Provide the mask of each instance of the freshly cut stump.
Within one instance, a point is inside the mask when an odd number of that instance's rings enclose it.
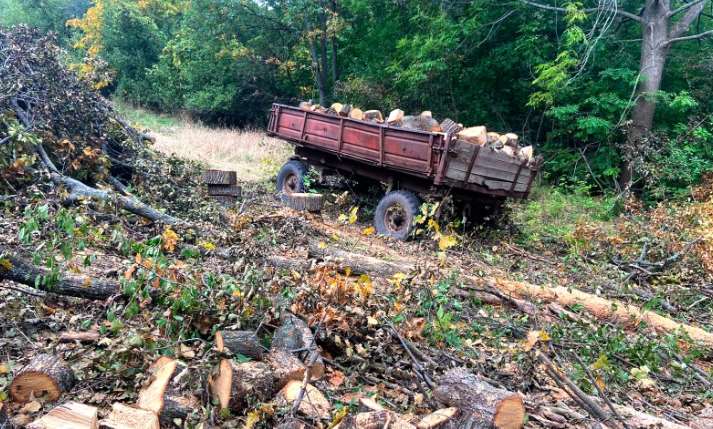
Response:
[[[370,412],[364,412],[348,416],[334,429],[380,429],[387,427],[390,429],[415,429],[417,427],[403,419],[397,414],[390,411],[374,411]]]
[[[141,389],[137,403],[139,408],[151,411],[158,415],[161,423],[165,426],[171,426],[174,419],[184,419],[195,409],[199,406],[199,402],[195,396],[183,394],[179,386],[175,385],[183,371],[187,370],[186,365],[168,357],[160,357],[149,369],[151,376],[147,385]]]
[[[221,353],[226,352],[226,348],[231,354],[240,354],[253,359],[262,360],[264,351],[255,332],[253,331],[217,331],[215,337],[216,349]]]
[[[60,397],[62,393],[70,389],[76,381],[72,370],[63,359],[57,356],[46,354],[41,354],[34,357],[29,364],[17,371],[10,385],[10,395],[14,402],[24,403],[29,401],[31,396],[38,398],[45,396],[51,401],[55,401]]]
[[[451,407],[457,407],[462,411],[462,415],[455,423],[453,427],[461,427],[466,420],[473,419],[483,425],[500,429],[518,429],[524,426],[525,409],[521,395],[494,387],[463,368],[455,368],[446,372],[439,380],[438,385],[433,392],[434,398]]]
[[[317,421],[328,418],[331,410],[331,404],[323,394],[316,388],[310,384],[307,384],[305,390],[302,401],[300,403],[298,409],[300,413]],[[292,406],[299,396],[302,386],[302,381],[293,381],[289,382],[281,389],[276,398],[278,404],[284,406]]]
[[[277,390],[274,377],[269,366],[261,362],[248,362],[237,364],[230,359],[222,359],[220,363],[209,379],[209,388],[214,400],[219,404],[221,409],[228,409],[234,412],[240,412],[256,401],[266,401],[272,398]]]
[[[290,381],[299,381],[303,380],[306,367],[298,358],[288,351],[280,349],[272,349],[264,361],[271,367],[274,376],[276,380],[277,388],[281,389],[283,387]]]
[[[322,210],[323,202],[323,197],[321,194],[301,193],[293,193],[291,194],[285,194],[286,203],[291,208],[298,211],[319,212]]]
[[[160,429],[159,418],[154,412],[132,407],[119,403],[114,403],[112,407],[112,411],[108,418],[100,421],[99,426],[100,429]]]
[[[26,426],[27,429],[98,429],[98,411],[96,407],[86,405],[81,403],[71,401],[54,408],[42,417]]]
[[[8,414],[7,410],[7,406],[4,402],[0,402],[0,429],[14,429],[14,426]]]

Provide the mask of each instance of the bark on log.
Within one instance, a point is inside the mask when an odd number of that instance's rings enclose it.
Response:
[[[285,350],[277,349],[273,349],[266,357],[265,361],[271,367],[274,376],[276,380],[277,388],[281,389],[283,387],[290,381],[300,381],[304,378],[304,374],[306,370],[306,366],[293,354]]]
[[[30,262],[20,258],[10,256],[4,258],[9,261],[12,267],[9,271],[0,264],[0,280],[9,280],[48,292],[68,296],[90,299],[103,300],[120,293],[120,287],[119,283],[113,280],[99,279],[94,279],[86,276],[70,275],[65,275],[60,277],[54,285],[47,285],[42,283],[36,284],[36,278],[48,278],[50,274],[48,270],[41,268],[35,266]]]
[[[29,424],[26,428],[29,429],[97,429],[98,425],[98,409],[95,407],[72,401],[54,408],[48,413],[39,419]]]
[[[344,104],[340,110],[338,112],[339,116],[345,117],[349,117],[349,113],[350,113],[352,109],[352,105],[350,104]]]
[[[390,429],[416,429],[416,426],[408,422],[395,413],[390,411],[373,411],[371,412],[365,412],[347,416],[342,421],[335,429],[381,429],[387,427]]]
[[[14,429],[14,425],[11,420],[8,414],[7,410],[7,406],[4,402],[0,402],[0,429]]]
[[[452,407],[458,407],[462,412],[462,416],[448,425],[455,427],[464,427],[464,423],[470,419],[475,421],[487,427],[494,427],[500,429],[522,428],[524,424],[525,410],[522,397],[516,393],[493,387],[465,369],[461,368],[455,368],[448,371],[442,376],[433,392],[434,398],[440,402]]]
[[[314,358],[314,364],[309,367],[311,380],[317,380],[323,377],[325,370],[324,362],[317,349],[312,332],[305,322],[297,316],[287,313],[283,318],[282,326],[275,331],[272,342],[271,349],[276,350],[284,350],[289,352],[295,354],[304,362],[312,362]],[[318,355],[313,357],[314,354]]]
[[[219,405],[221,409],[228,409],[234,412],[241,412],[252,403],[256,401],[266,401],[273,397],[277,389],[275,379],[269,366],[261,362],[248,362],[237,364],[230,359],[222,359],[209,378],[209,389],[213,398]]]
[[[237,173],[234,171],[226,171],[211,169],[204,171],[202,179],[204,183],[208,185],[237,185]]]
[[[708,348],[713,350],[713,334],[698,327],[680,323],[651,311],[643,310],[639,307],[608,299],[572,288],[557,286],[542,286],[533,284],[502,279],[486,280],[487,285],[499,290],[503,293],[533,300],[540,300],[548,303],[555,302],[563,306],[581,305],[588,312],[599,320],[614,321],[626,327],[633,327],[643,322],[659,333],[671,333],[682,329],[693,340]],[[483,279],[469,276],[468,280],[474,284],[479,285],[483,283]]]
[[[137,407],[153,412],[158,415],[162,426],[173,426],[173,419],[184,419],[200,405],[196,397],[183,394],[178,384],[182,374],[189,369],[183,364],[169,357],[161,357],[148,369],[151,375],[146,385],[140,391],[137,403]]]
[[[298,211],[319,212],[322,210],[323,202],[323,197],[321,194],[301,193],[284,194],[287,205],[291,208]]]
[[[261,360],[264,354],[264,350],[255,332],[253,331],[217,331],[215,335],[215,342],[217,351],[223,353],[226,347],[231,354],[240,354],[256,360]]]
[[[150,411],[132,407],[119,403],[114,403],[112,407],[112,412],[107,418],[99,422],[99,429],[160,429],[159,419],[157,415]]]
[[[13,380],[10,385],[10,395],[14,402],[24,403],[29,401],[31,396],[38,398],[46,395],[50,401],[54,401],[58,399],[62,393],[70,389],[74,385],[75,379],[74,374],[72,370],[63,359],[57,356],[46,354],[41,354],[36,356],[25,366],[16,372]]]
[[[242,189],[240,186],[232,185],[208,185],[208,192],[209,196],[226,196],[236,198],[240,197],[242,194]]]
[[[309,252],[310,257],[337,262],[342,266],[350,268],[350,271],[355,274],[368,274],[378,276],[390,277],[399,272],[407,274],[417,267],[411,263],[387,261],[374,257],[346,251],[340,249],[329,247],[322,249],[317,245],[310,245]]]
[[[396,110],[391,111],[388,118],[386,122],[389,124],[396,125],[400,124],[403,120],[405,116],[405,114],[403,110],[399,109],[394,109]]]
[[[382,113],[378,110],[369,110],[365,112],[364,113],[364,120],[370,121],[374,121],[379,123],[383,123],[384,121]]]

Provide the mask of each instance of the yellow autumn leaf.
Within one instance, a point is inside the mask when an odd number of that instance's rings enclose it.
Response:
[[[401,272],[396,272],[388,281],[392,284],[396,286],[396,285],[400,285],[407,277],[407,275]]]
[[[0,375],[8,374],[10,372],[9,369],[8,365],[3,363],[4,364],[0,364]]]
[[[355,284],[355,289],[357,293],[361,299],[366,300],[370,296],[373,291],[373,287],[372,282],[369,276],[363,273],[357,280]]]
[[[179,237],[170,227],[166,227],[166,228],[162,234],[162,245],[163,249],[169,252],[173,252],[175,249],[179,239]]]
[[[358,212],[359,208],[360,207],[356,206],[351,208],[348,219],[348,223],[351,224],[355,224],[358,219]]]
[[[324,249],[328,246],[327,245],[324,241],[320,241],[318,244],[318,248],[320,249]]]
[[[597,376],[595,380],[595,383],[601,391],[604,391],[606,389],[606,385],[602,377],[601,376]]]
[[[551,339],[550,335],[545,331],[539,331],[539,340],[543,342],[550,341]]]
[[[349,413],[350,409],[349,407],[342,407],[341,409],[336,412],[332,421],[329,425],[329,429],[336,428]]]
[[[440,233],[440,225],[432,218],[428,220],[428,229],[434,231],[436,235],[439,235]]]
[[[202,241],[204,242],[199,243],[200,248],[201,247],[205,250],[209,252],[214,250],[216,249],[216,245],[214,243],[206,241]]]
[[[7,271],[8,271],[12,270],[13,266],[9,259],[5,258],[0,258],[0,268],[2,268]]]
[[[458,244],[458,242],[457,238],[453,235],[442,235],[439,240],[438,244],[439,250],[444,251]]]
[[[262,420],[263,414],[260,409],[256,409],[249,412],[246,417],[246,420],[243,426],[243,429],[252,429]]]
[[[374,234],[376,230],[374,226],[370,226],[365,228],[362,230],[362,235],[366,236],[370,236]]]

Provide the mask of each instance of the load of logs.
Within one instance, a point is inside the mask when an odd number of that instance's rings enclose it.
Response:
[[[325,374],[325,361],[311,329],[301,318],[287,312],[282,318],[282,325],[276,329],[270,347],[265,347],[255,331],[216,331],[215,346],[219,360],[208,378],[208,390],[221,415],[243,413],[263,402],[270,402],[289,411],[279,428],[306,428],[304,420],[311,420],[318,426],[331,421],[333,408],[328,398],[317,386]],[[412,429],[441,428],[459,428],[474,424],[484,427],[509,428],[522,428],[525,420],[525,409],[522,395],[497,388],[462,368],[447,370],[440,378],[433,391],[434,398],[444,407],[434,412],[420,417],[403,415],[387,409],[372,398],[360,398],[358,412],[347,415],[334,427],[341,429],[394,428]],[[148,376],[134,404],[114,403],[106,417],[95,407],[72,401],[62,403],[25,427],[33,429],[58,429],[62,428],[85,429],[155,429],[171,427],[182,422],[202,405],[198,397],[186,393],[199,377],[195,370],[177,359],[161,356],[148,369]],[[75,376],[70,366],[60,357],[41,353],[15,373],[10,389],[12,401],[20,405],[36,398],[57,401],[74,386]],[[13,428],[6,405],[0,401],[0,428]]]
[[[464,127],[463,124],[457,124],[448,118],[440,122],[433,118],[432,111],[425,111],[415,115],[405,115],[404,111],[400,109],[392,110],[386,119],[379,110],[369,110],[365,111],[350,104],[334,103],[328,108],[313,103],[309,101],[299,103],[300,109],[338,116],[363,121],[372,122],[389,126],[421,131],[440,133],[452,132],[459,140],[481,146],[488,146],[511,157],[525,162],[529,165],[535,162],[533,146],[520,147],[518,135],[513,133],[502,134],[495,132],[488,131],[485,126]]]

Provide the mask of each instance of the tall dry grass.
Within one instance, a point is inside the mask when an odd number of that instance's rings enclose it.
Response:
[[[174,154],[180,157],[201,161],[211,168],[236,171],[241,181],[260,182],[271,179],[292,153],[292,149],[290,145],[280,140],[269,137],[262,131],[213,128],[190,122],[183,122],[174,127],[156,133],[156,149],[168,154]]]

